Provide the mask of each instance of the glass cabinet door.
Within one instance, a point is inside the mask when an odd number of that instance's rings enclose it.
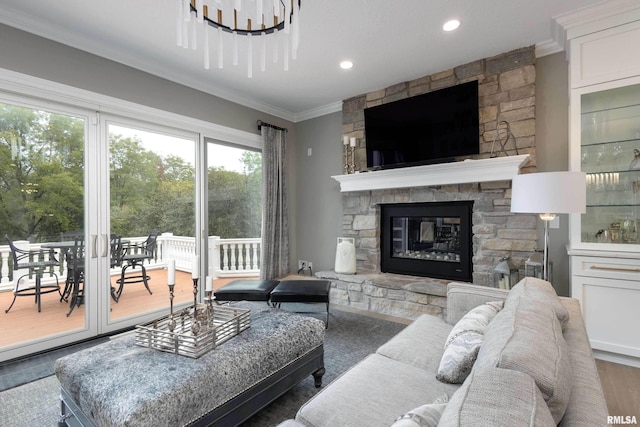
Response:
[[[583,94],[581,98],[580,167],[587,175],[587,207],[586,214],[581,215],[581,242],[586,243],[619,245],[638,245],[639,237],[638,231],[640,221],[640,84],[629,86]]]

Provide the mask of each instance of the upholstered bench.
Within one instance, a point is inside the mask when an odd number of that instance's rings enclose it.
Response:
[[[271,291],[270,298],[271,303],[278,306],[282,303],[291,302],[314,303],[326,303],[326,316],[325,327],[328,328],[329,316],[329,305],[330,281],[326,280],[286,280],[278,283],[276,287]]]
[[[214,292],[214,295],[217,301],[269,301],[271,291],[280,283],[276,280],[235,280],[230,282]]]
[[[276,309],[266,305],[245,302],[233,305],[251,309],[251,327],[197,359],[172,354],[136,345],[133,334],[57,359],[55,366],[56,377],[60,380],[62,405],[60,425],[115,426],[131,425],[142,426],[221,426],[238,425],[291,388],[308,375],[313,375],[316,387],[320,386],[324,369],[323,355],[324,325],[320,320]]]

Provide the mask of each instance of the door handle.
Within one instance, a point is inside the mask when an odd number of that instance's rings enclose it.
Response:
[[[98,235],[96,234],[92,234],[91,237],[91,246],[90,244],[91,250],[91,258],[97,258],[97,245]]]
[[[104,257],[108,256],[109,246],[109,238],[107,234],[103,234],[103,248],[101,256]]]

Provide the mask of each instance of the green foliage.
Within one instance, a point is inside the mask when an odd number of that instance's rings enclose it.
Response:
[[[15,240],[28,239],[34,241],[58,240],[64,231],[84,229],[84,166],[85,123],[83,119],[0,103],[0,237],[6,233]],[[119,135],[109,135],[111,232],[125,236],[146,236],[152,228],[182,236],[195,236],[195,171],[193,166],[174,154],[164,157],[144,148],[140,139]],[[244,151],[241,158],[245,167],[242,173],[212,167],[208,172],[209,198],[209,234],[227,238],[260,237],[262,175],[260,153]]]

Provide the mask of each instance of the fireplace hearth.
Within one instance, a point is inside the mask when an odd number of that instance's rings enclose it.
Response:
[[[473,201],[453,201],[447,202],[381,204],[380,233],[381,254],[380,263],[380,271],[384,272],[463,281],[472,281],[472,219]]]

